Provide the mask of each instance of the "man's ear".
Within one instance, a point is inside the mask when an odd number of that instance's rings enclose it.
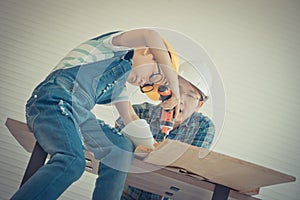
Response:
[[[144,56],[150,53],[150,49],[147,47],[143,49],[143,54]]]
[[[199,101],[197,108],[198,111],[203,105],[205,103],[203,101]]]

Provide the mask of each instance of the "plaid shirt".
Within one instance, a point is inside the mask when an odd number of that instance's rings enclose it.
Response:
[[[210,148],[214,137],[215,129],[213,122],[207,117],[201,114],[202,113],[194,112],[191,117],[187,119],[178,127],[170,132],[167,139],[172,139],[181,141],[196,146],[204,148]],[[134,110],[141,119],[145,119],[148,123],[152,132],[153,136],[158,142],[163,140],[163,135],[161,132],[160,127],[161,105],[153,105],[149,103],[143,103],[138,105],[133,105]],[[131,186],[129,186],[124,189],[127,193],[126,197],[122,197],[122,199],[127,200],[131,199],[138,200],[158,200],[162,198],[159,195],[147,192]],[[116,123],[117,128],[121,130],[124,126],[123,121],[119,118]]]

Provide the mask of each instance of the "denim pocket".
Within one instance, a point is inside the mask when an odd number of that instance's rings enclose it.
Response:
[[[33,131],[34,127],[33,126],[36,119],[39,115],[40,114],[40,110],[34,105],[34,99],[33,102],[28,102],[27,106],[26,107],[26,117],[27,123],[31,130]]]
[[[72,80],[68,80],[68,78],[59,76],[57,78],[56,76],[55,82],[56,84],[70,93],[72,93],[73,92],[74,84]]]

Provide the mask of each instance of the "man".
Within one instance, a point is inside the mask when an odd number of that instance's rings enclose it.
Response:
[[[174,129],[168,134],[168,139],[180,140],[181,141],[196,146],[204,148],[210,148],[214,137],[215,129],[213,122],[207,117],[198,112],[207,99],[208,91],[200,82],[199,76],[196,76],[197,73],[190,64],[185,63],[184,65],[180,65],[179,70],[185,72],[179,76],[179,86],[181,99],[179,109],[180,107],[180,112],[175,121]],[[158,142],[162,141],[164,137],[160,130],[160,124],[161,106],[148,103],[144,103],[133,106],[135,111],[140,118],[146,120],[149,125],[154,138]],[[144,199],[151,200],[162,199],[162,197],[156,194],[153,194],[131,186],[126,186],[122,198],[124,200],[140,200]],[[120,118],[117,121],[117,125],[121,130],[124,126]]]

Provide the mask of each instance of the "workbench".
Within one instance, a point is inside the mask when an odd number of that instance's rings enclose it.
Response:
[[[133,159],[131,170],[127,179],[127,184],[140,188],[144,190],[169,197],[173,199],[203,199],[222,200],[231,199],[254,200],[259,199],[252,196],[258,193],[261,186],[266,186],[295,181],[295,177],[270,169],[250,163],[218,153],[213,152],[209,155],[201,160],[203,167],[207,166],[206,170],[202,171],[196,168],[195,169],[200,174],[194,173],[193,169],[189,170],[181,168],[180,159],[172,166],[163,167],[159,165],[151,163],[151,157],[146,162],[138,157]],[[8,118],[6,122],[6,126],[18,142],[27,152],[32,153],[20,185],[21,186],[42,166],[44,165],[48,155],[36,141],[32,132],[28,129],[27,124],[13,119]],[[231,165],[239,168],[241,174],[237,176],[231,171],[227,171],[231,174],[226,173],[218,174],[218,176],[209,176],[210,164],[215,163],[217,167],[223,162],[225,166]],[[97,175],[99,161],[94,158],[92,153],[86,150],[85,154],[86,160],[86,171]],[[250,176],[260,175],[263,172],[269,180],[266,180],[241,180],[248,175],[242,172],[247,172],[251,171]],[[223,169],[218,167],[211,170],[215,173]],[[188,155],[192,151],[187,151]],[[155,162],[160,162],[156,159]]]

